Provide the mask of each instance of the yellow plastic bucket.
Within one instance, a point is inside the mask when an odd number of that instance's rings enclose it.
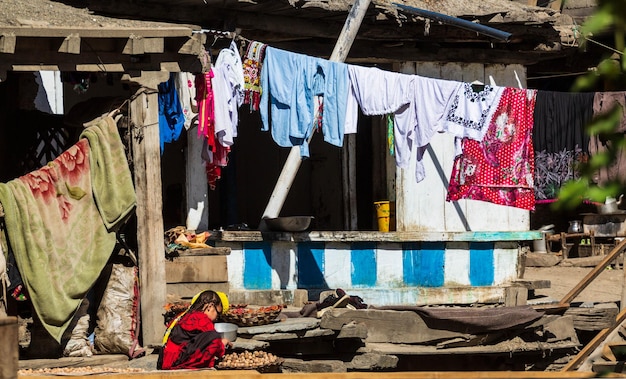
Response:
[[[390,218],[391,216],[390,201],[378,201],[373,203],[376,210],[378,222],[378,230],[381,232],[389,232],[390,228]]]

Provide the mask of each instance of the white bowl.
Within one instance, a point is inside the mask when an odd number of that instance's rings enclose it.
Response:
[[[229,341],[234,342],[237,338],[238,325],[231,323],[225,323],[221,322],[219,323],[215,323],[214,325],[216,330],[220,335],[223,338],[227,338]]]

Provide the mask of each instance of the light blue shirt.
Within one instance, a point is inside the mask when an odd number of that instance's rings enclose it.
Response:
[[[262,94],[259,107],[262,123],[262,130],[267,131],[271,129],[273,139],[281,147],[301,146],[301,154],[304,158],[310,156],[307,140],[312,132],[314,124],[314,96],[323,95],[322,131],[325,141],[339,147],[343,145],[344,128],[349,84],[349,78],[346,64],[285,51],[267,46],[265,53],[265,57],[261,72],[261,82]]]

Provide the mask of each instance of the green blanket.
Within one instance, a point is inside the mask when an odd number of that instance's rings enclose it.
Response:
[[[115,245],[115,230],[134,210],[136,199],[130,171],[126,159],[123,146],[113,119],[108,116],[92,121],[83,132],[79,141],[45,167],[4,184],[0,182],[0,201],[4,208],[7,233],[21,275],[36,313],[49,333],[60,343],[63,334],[85,295],[92,286],[109,258]]]

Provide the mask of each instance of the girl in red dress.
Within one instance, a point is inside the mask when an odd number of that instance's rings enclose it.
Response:
[[[189,308],[180,316],[173,320],[165,334],[164,341],[165,345],[161,352],[157,368],[165,370],[180,369],[214,368],[216,357],[223,357],[225,353],[225,347],[232,344],[228,339],[220,337],[214,326],[214,322],[217,318],[228,306],[228,301],[225,295],[207,289],[195,296]]]

